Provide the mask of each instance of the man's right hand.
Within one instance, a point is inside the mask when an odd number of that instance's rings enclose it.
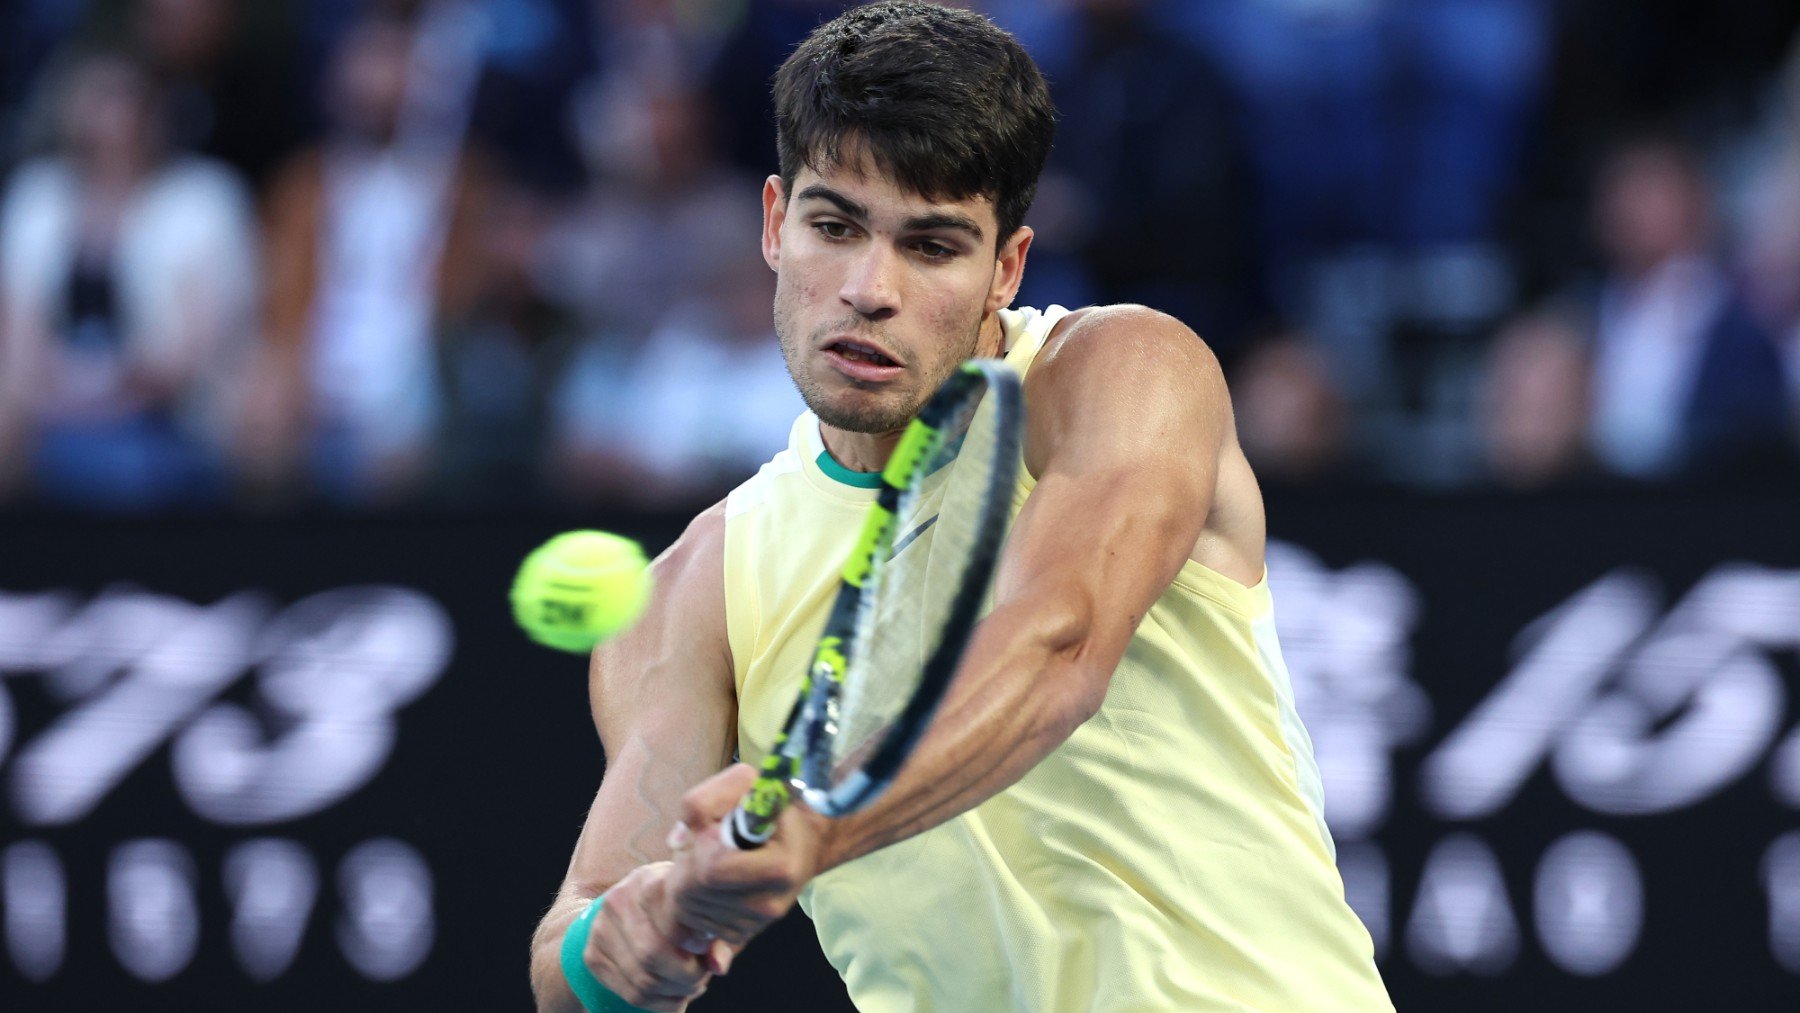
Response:
[[[689,936],[675,921],[674,907],[665,893],[673,864],[665,861],[639,866],[605,893],[605,902],[591,925],[583,957],[588,969],[604,985],[631,1005],[661,1013],[676,1013],[704,992],[713,972],[723,973],[732,958],[729,948],[721,941],[715,941],[698,956],[673,943]]]

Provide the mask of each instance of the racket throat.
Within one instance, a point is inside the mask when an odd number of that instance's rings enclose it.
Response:
[[[802,796],[809,808],[818,813],[830,817],[839,817],[859,810],[867,802],[869,794],[875,785],[871,777],[861,769],[851,772],[840,784],[826,788],[808,786],[803,789]]]

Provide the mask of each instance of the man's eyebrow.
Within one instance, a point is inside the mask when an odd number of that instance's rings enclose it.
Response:
[[[822,199],[834,205],[845,215],[855,220],[866,221],[869,216],[868,209],[864,206],[823,184],[813,184],[801,190],[796,196],[795,200],[804,201],[810,199]]]
[[[979,225],[969,216],[948,212],[934,212],[909,218],[904,223],[905,230],[911,232],[921,232],[947,229],[965,232],[978,242],[983,239],[983,233]]]

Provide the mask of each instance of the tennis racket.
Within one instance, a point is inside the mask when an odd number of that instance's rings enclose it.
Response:
[[[983,605],[1011,516],[1023,433],[1024,407],[1019,376],[1000,360],[976,359],[963,364],[909,423],[882,474],[882,484],[841,574],[841,583],[789,720],[760,767],[757,782],[721,828],[727,844],[743,850],[759,847],[771,837],[777,817],[798,791],[813,811],[836,818],[864,809],[892,782],[930,721],[956,670]]]

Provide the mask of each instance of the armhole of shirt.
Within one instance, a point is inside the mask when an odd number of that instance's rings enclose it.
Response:
[[[732,657],[734,692],[741,700],[749,659],[756,656],[755,634],[761,625],[760,589],[747,562],[753,555],[754,523],[750,515],[755,506],[742,487],[729,493],[727,501],[723,558],[723,578],[728,648]]]
[[[1072,311],[1062,306],[1053,304],[1040,311],[1031,309],[1001,312],[1025,314],[1026,318],[1020,328],[1019,333],[1013,336],[1003,360],[1016,371],[1023,382],[1053,331]],[[1021,509],[1025,499],[1035,487],[1036,480],[1026,467],[1021,466],[1014,496],[1014,511]]]

